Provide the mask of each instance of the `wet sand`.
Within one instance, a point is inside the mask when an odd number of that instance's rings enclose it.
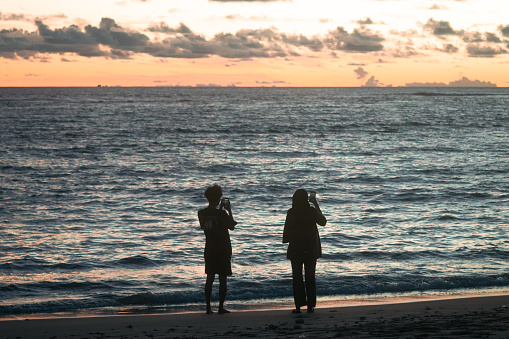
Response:
[[[385,303],[376,302],[369,305],[359,305],[353,306],[339,302],[333,307],[316,308],[315,313],[292,314],[290,309],[255,311],[239,311],[226,314],[183,313],[177,314],[131,315],[86,317],[0,320],[0,338],[181,338],[229,338],[250,337],[277,338],[509,338],[509,295],[496,295],[494,296],[475,296],[447,299],[419,301],[404,301]]]

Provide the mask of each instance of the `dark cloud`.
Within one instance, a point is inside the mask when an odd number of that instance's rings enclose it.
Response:
[[[0,21],[26,21],[27,19],[28,18],[24,15],[26,14],[5,13],[0,12]]]
[[[360,25],[370,25],[374,24],[374,23],[371,18],[367,17],[367,18],[362,20],[358,20],[357,23]]]
[[[457,53],[459,50],[459,48],[451,44],[445,44],[441,50],[442,51],[450,54]]]
[[[362,67],[359,67],[353,71],[356,73],[357,77],[357,79],[362,79],[366,77],[369,73],[365,71]]]
[[[305,36],[301,35],[299,35],[287,36],[283,34],[282,36],[282,40],[286,43],[297,47],[306,47],[311,50],[317,52],[315,51],[320,51],[324,48],[324,44],[323,43],[320,39],[316,38],[312,38],[310,39]]]
[[[28,58],[33,57],[38,53],[74,53],[81,56],[90,57],[96,57],[100,56],[118,59],[130,58],[133,52],[141,52],[148,44],[149,38],[141,33],[125,31],[110,18],[103,18],[100,23],[99,28],[89,25],[84,28],[84,31],[75,25],[57,29],[51,29],[40,20],[36,20],[37,32],[28,32],[20,30],[4,30],[0,31],[0,56],[13,58],[17,56],[23,58]],[[109,47],[109,51],[102,50],[100,45]]]
[[[501,25],[499,26],[498,27],[499,31],[501,32],[504,37],[508,37],[509,39],[509,25],[505,26]]]
[[[503,42],[499,37],[497,34],[489,32],[484,33],[478,32],[464,32],[463,35],[463,41],[467,42],[468,43],[479,43],[483,42],[496,43],[501,43]]]
[[[427,31],[431,31],[433,35],[438,36],[455,35],[460,34],[453,29],[448,21],[436,21],[432,18],[430,18],[426,24],[424,24],[423,28]]]
[[[469,58],[470,57],[491,58],[497,56],[495,55],[506,54],[507,52],[508,51],[500,47],[496,48],[489,46],[474,44],[472,44],[467,46],[467,50]]]
[[[185,34],[192,33],[191,29],[184,24],[182,23],[177,27],[173,28],[168,26],[166,23],[162,22],[161,23],[150,26],[147,30],[151,32],[160,33],[165,33],[169,34],[174,33],[180,33]]]
[[[196,58],[203,58],[212,55],[216,55],[227,58],[239,58],[244,59],[258,57],[262,58],[291,55],[285,50],[282,35],[270,29],[251,30],[245,29],[239,31],[235,34],[227,33],[220,33],[215,35],[212,39],[208,40],[201,36],[194,34],[180,34],[170,37],[160,42],[151,44],[144,49],[144,52],[157,57]]]
[[[330,31],[326,40],[328,47],[334,50],[340,50],[350,52],[359,52],[363,53],[379,51],[383,50],[383,46],[381,43],[385,38],[373,33],[368,29],[364,27],[358,29],[354,29],[352,33],[348,33],[343,27],[337,27],[337,29]]]
[[[304,48],[313,51],[321,51],[325,46],[319,38],[311,38],[301,35],[287,35],[271,29],[243,29],[234,34],[228,33],[220,33],[209,39],[194,33],[187,26],[182,23],[177,27],[173,28],[164,23],[155,24],[147,29],[148,31],[169,34],[165,39],[151,41],[145,34],[127,30],[118,25],[113,19],[103,18],[98,26],[87,25],[83,30],[74,24],[63,28],[51,29],[40,20],[36,21],[37,32],[27,32],[19,30],[6,30],[0,31],[0,56],[7,58],[21,57],[26,58],[33,57],[37,53],[75,53],[81,56],[92,57],[100,56],[118,59],[130,59],[134,53],[143,53],[162,58],[203,58],[215,55],[227,58],[261,58],[295,56],[299,55],[297,49]]]
[[[157,37],[152,39],[142,32],[124,28],[110,18],[103,18],[97,26],[87,25],[82,28],[75,25],[59,28],[51,28],[41,20],[35,20],[37,30],[33,32],[15,29],[0,30],[0,57],[12,59],[21,58],[42,61],[40,53],[60,54],[62,59],[68,53],[86,57],[102,57],[116,59],[129,59],[139,53],[150,55],[159,58],[205,58],[216,56],[233,59],[265,58],[298,56],[310,52],[326,52],[336,57],[338,51],[353,53],[365,53],[383,51],[394,57],[409,57],[419,54],[410,38],[406,43],[401,43],[394,49],[385,50],[384,46],[385,38],[379,33],[371,30],[366,25],[373,20],[368,18],[361,22],[367,23],[349,32],[344,27],[338,27],[322,36],[307,36],[300,34],[286,34],[272,28],[260,29],[242,29],[234,33],[219,33],[212,37],[207,37],[195,33],[183,23],[173,27],[164,22],[151,24],[144,32],[157,33]],[[462,37],[464,42],[468,43],[466,50],[470,57],[491,57],[508,52],[505,48],[495,44],[505,43],[498,33],[489,33],[455,31],[447,21],[436,21],[430,18],[423,28],[439,37],[450,34]],[[439,50],[448,53],[458,53],[460,46],[445,43]],[[500,33],[505,36],[509,34],[509,26],[498,26]],[[358,76],[362,75],[362,66],[356,70]]]
[[[148,43],[149,39],[146,35],[136,32],[126,32],[120,26],[116,24],[114,20],[109,18],[102,18],[99,27],[94,27],[90,25],[85,27],[85,32],[94,39],[97,43],[115,48],[123,49],[125,50],[140,51],[140,48],[146,46]]]
[[[486,40],[487,42],[498,43],[502,43],[502,41],[497,35],[493,33],[487,32],[486,35]]]

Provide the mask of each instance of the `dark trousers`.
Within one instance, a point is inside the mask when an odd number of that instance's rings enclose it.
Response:
[[[293,288],[293,292],[295,304],[295,307],[308,306],[308,308],[316,306],[316,282],[315,277],[316,259],[304,260],[306,261],[296,260],[292,260]],[[305,284],[303,277],[303,268],[304,266],[305,278]]]

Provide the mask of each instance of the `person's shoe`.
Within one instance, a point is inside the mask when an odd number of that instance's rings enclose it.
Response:
[[[214,312],[212,310],[208,309],[206,310],[206,314],[213,314]]]
[[[307,309],[307,313],[314,313],[314,307],[308,307]]]
[[[296,314],[300,314],[301,313],[300,309],[295,309],[291,311],[293,312],[291,313]]]
[[[224,314],[231,313],[231,312],[225,309],[220,309],[219,311],[218,309],[218,314]]]

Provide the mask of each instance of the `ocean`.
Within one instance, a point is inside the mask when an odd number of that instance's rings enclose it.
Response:
[[[376,296],[453,294],[463,292],[509,291],[509,88],[122,88],[105,87],[99,88],[0,88],[0,316],[55,313],[76,314],[191,311],[204,310],[204,235],[198,224],[197,211],[207,205],[203,192],[210,184],[220,184],[231,203],[237,226],[230,234],[233,248],[233,274],[228,281],[227,308],[236,309],[292,304],[291,268],[282,239],[283,224],[295,189],[314,190],[328,223],[319,229],[324,253],[317,266],[318,302]],[[212,298],[217,304],[217,284]]]

